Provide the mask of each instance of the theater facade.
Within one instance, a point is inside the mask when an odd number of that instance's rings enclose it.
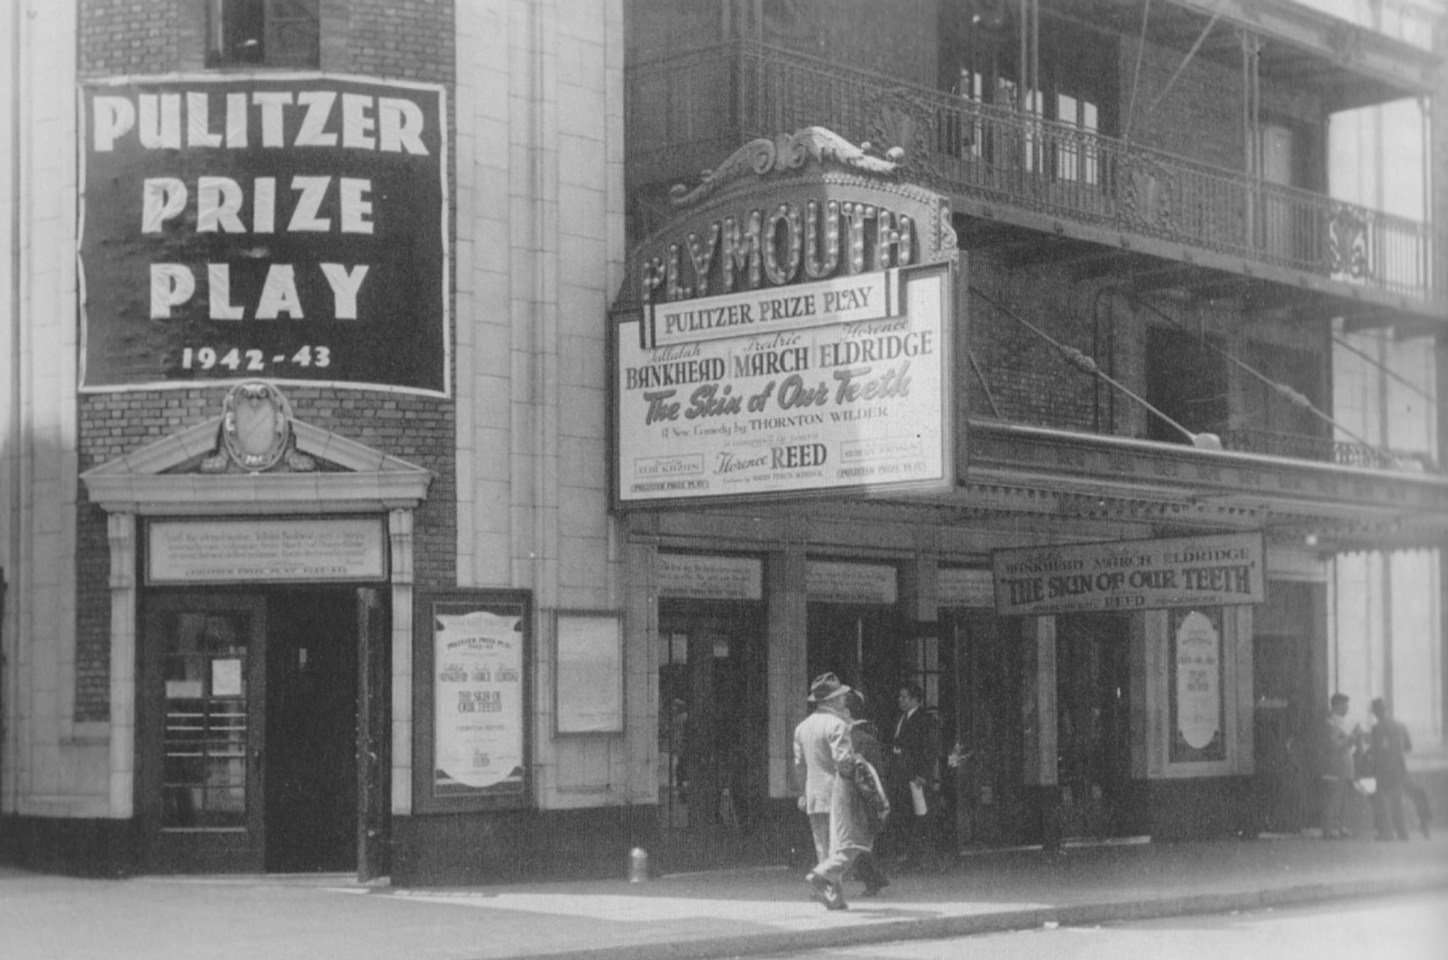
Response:
[[[764,4],[492,0],[434,3],[77,0],[8,11],[0,138],[0,291],[10,308],[0,334],[0,857],[30,867],[85,874],[341,872],[400,886],[623,875],[635,847],[661,872],[809,859],[789,753],[811,676],[830,670],[867,694],[867,711],[889,731],[899,684],[919,682],[943,732],[935,793],[941,850],[1310,831],[1314,777],[1305,746],[1331,691],[1370,663],[1364,689],[1390,694],[1430,763],[1443,752],[1442,606],[1442,570],[1448,503],[1435,416],[1445,299],[1440,218],[1411,221],[1271,180],[1265,144],[1294,129],[1304,179],[1323,161],[1313,136],[1337,110],[1437,91],[1431,58],[1412,45],[1342,25],[1275,0],[1266,19],[1159,2],[1146,25],[1124,1],[1025,2],[1034,30],[919,1]],[[1352,615],[1382,602],[1391,641],[1354,656]],[[1132,63],[1165,101],[1127,125]],[[1396,359],[1412,397],[1337,344]],[[1347,382],[1376,384],[1381,404],[1349,404]],[[1360,590],[1342,576],[1363,557],[1377,578]],[[1234,91],[1230,117],[1199,91]]]

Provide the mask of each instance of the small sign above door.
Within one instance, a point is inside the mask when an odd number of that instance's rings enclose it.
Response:
[[[993,574],[997,614],[1004,616],[1023,615],[1039,616],[1074,612],[1147,610],[1189,606],[1231,606],[1263,603],[1265,596],[1264,540],[1260,532],[1182,538],[1069,544],[994,551]]]
[[[387,578],[385,531],[381,517],[307,520],[153,521],[148,525],[146,574],[148,584],[307,581],[377,581]]]

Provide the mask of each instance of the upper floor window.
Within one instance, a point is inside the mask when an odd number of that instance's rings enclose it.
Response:
[[[319,66],[319,0],[207,0],[207,67],[252,66],[315,68]]]

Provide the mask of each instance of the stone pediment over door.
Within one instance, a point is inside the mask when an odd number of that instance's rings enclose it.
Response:
[[[412,655],[413,513],[425,498],[433,475],[427,470],[316,426],[293,419],[287,402],[270,384],[251,382],[239,385],[227,396],[222,415],[185,429],[80,474],[91,501],[106,512],[110,559],[110,816],[129,817],[135,811],[138,619],[138,540],[145,519],[160,517],[257,517],[382,514],[386,517],[392,668],[399,677],[410,672]],[[411,686],[393,684],[391,741],[395,757],[406,757],[411,741]],[[392,797],[393,814],[410,813],[412,797],[402,790]],[[402,761],[392,771],[402,785],[411,783],[410,765]]]
[[[415,509],[425,496],[433,475],[428,470],[305,422],[290,420],[285,450],[279,450],[277,460],[264,471],[248,472],[228,446],[224,418],[217,417],[155,442],[81,474],[91,501],[109,513],[131,513],[146,516],[216,513],[238,514],[353,513]]]

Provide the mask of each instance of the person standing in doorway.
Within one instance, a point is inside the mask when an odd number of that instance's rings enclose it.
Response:
[[[933,869],[938,865],[933,828],[937,801],[933,791],[939,748],[939,737],[935,720],[923,707],[923,692],[918,683],[908,682],[899,686],[898,703],[901,714],[897,722],[892,740],[888,777],[898,854],[902,854],[902,866],[906,869]]]
[[[849,709],[844,697],[851,691],[832,673],[824,673],[814,680],[807,699],[816,709],[795,728],[793,740],[794,770],[805,786],[798,806],[808,816],[818,860],[815,867],[806,876],[812,895],[830,910],[848,909],[840,880],[859,853],[871,846],[865,825],[857,819],[852,786],[847,778],[853,771],[854,761]]]
[[[1339,692],[1330,697],[1330,710],[1323,727],[1323,770],[1322,777],[1324,793],[1321,821],[1322,837],[1326,839],[1346,838],[1349,834],[1344,822],[1345,808],[1355,780],[1354,749],[1361,739],[1361,731],[1355,727],[1349,731],[1347,724],[1349,697]]]
[[[1403,802],[1404,787],[1407,777],[1405,754],[1412,749],[1411,739],[1405,726],[1391,717],[1382,697],[1371,700],[1370,709],[1374,717],[1374,723],[1370,731],[1368,752],[1376,782],[1372,803],[1376,838],[1381,841],[1396,838],[1404,841],[1408,839]]]

